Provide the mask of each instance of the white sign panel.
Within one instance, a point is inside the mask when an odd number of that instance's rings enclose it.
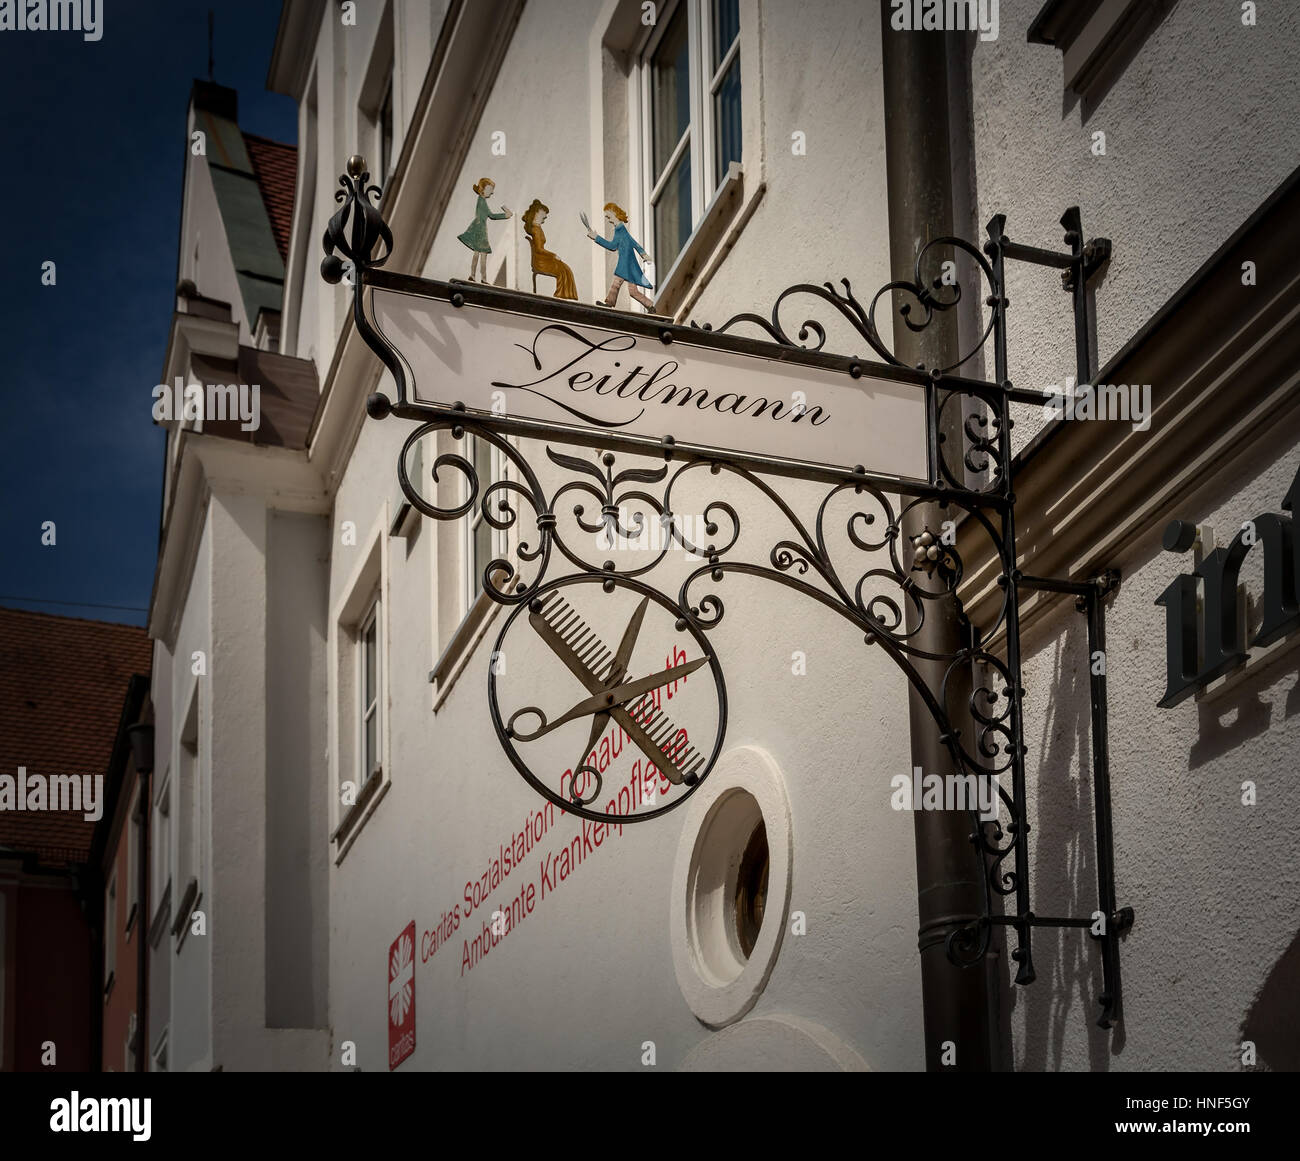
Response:
[[[854,380],[842,372],[691,343],[664,344],[657,337],[619,330],[620,313],[610,310],[608,326],[571,323],[475,305],[456,307],[440,299],[375,288],[372,301],[373,316],[383,336],[402,353],[413,374],[412,397],[417,402],[447,405],[460,400],[468,409],[656,438],[671,435],[675,442],[846,468],[861,464],[874,474],[927,479],[925,392],[918,385],[865,375]]]

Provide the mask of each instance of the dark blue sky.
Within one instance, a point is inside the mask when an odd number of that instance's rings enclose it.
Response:
[[[192,79],[207,76],[207,11],[216,9],[214,80],[238,90],[241,128],[279,140],[296,141],[296,107],[291,99],[264,90],[280,9],[278,0],[104,0],[103,40],[86,43],[78,32],[0,32],[0,134],[8,177],[0,186],[6,239],[3,284],[3,360],[0,371],[0,605],[143,625],[146,614],[77,604],[148,607],[157,550],[164,436],[151,420],[152,388],[159,381],[174,297],[187,102]],[[42,262],[57,263],[57,285],[41,285]],[[55,521],[57,545],[41,546],[42,522]]]

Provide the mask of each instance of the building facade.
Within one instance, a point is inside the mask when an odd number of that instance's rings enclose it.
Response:
[[[1300,461],[1293,291],[1300,126],[1291,78],[1300,17],[1273,5],[1251,25],[1234,6],[1014,3],[954,7],[991,18],[961,33],[911,28],[901,5],[771,0],[519,0],[362,3],[286,0],[267,84],[301,109],[290,228],[277,236],[284,156],[240,133],[230,95],[197,85],[187,130],[205,134],[206,153],[187,155],[177,312],[163,380],[260,386],[260,425],[170,417],[163,540],[151,618],[158,747],[154,801],[168,804],[163,912],[168,1068],[921,1068],[932,1055],[917,958],[917,837],[894,780],[915,770],[907,683],[887,657],[820,605],[755,578],[727,577],[727,615],[709,635],[730,676],[724,752],[693,801],[660,819],[596,832],[539,797],[511,768],[491,727],[485,679],[507,612],[480,591],[494,558],[526,565],[527,528],[495,526],[477,505],[460,520],[421,520],[395,472],[411,423],[366,418],[365,399],[394,385],[354,322],[349,284],[322,280],[320,247],[350,155],[364,154],[394,241],[386,269],[448,281],[470,274],[466,227],[491,182],[487,284],[549,298],[561,280],[537,266],[521,219],[546,206],[545,246],[571,270],[578,301],[603,299],[619,266],[586,236],[612,202],[653,262],[655,311],[683,324],[767,314],[787,286],[848,277],[865,301],[949,228],[979,244],[997,214],[1017,243],[1059,250],[1066,208],[1114,249],[1085,289],[1092,327],[1080,352],[1058,269],[1008,269],[1010,377],[1018,387],[1058,393],[1014,412],[1020,569],[1077,583],[1117,571],[1099,663],[1069,594],[1042,592],[1024,607],[1025,731],[1035,910],[1088,916],[1098,899],[1088,675],[1107,672],[1116,901],[1137,916],[1122,946],[1123,1019],[1098,1028],[1099,946],[1079,930],[1036,931],[1036,981],[1013,987],[1009,945],[992,947],[991,1058],[945,1065],[1050,1069],[1293,1067],[1298,857],[1287,827],[1300,797],[1294,778],[1295,584],[1285,507]],[[1242,591],[1224,638],[1269,639],[1210,676],[1207,616],[1171,623],[1181,575],[1215,576],[1224,545]],[[424,437],[414,456],[428,501],[453,509],[468,488],[457,454],[486,480],[519,481],[509,456],[446,431]],[[908,234],[907,207],[921,192],[911,154],[940,91],[951,222]],[[726,480],[676,508],[708,522],[711,502],[732,503],[756,546],[791,536],[783,509]],[[965,527],[962,599],[977,625],[997,622],[996,564]],[[982,294],[966,294],[954,313],[967,376],[994,378]],[[947,44],[932,90],[900,92],[898,62],[925,36]],[[1094,385],[1124,385],[1125,414],[1089,419],[1071,382],[1083,362]],[[860,331],[825,311],[826,350],[871,360]],[[815,512],[825,489],[783,480],[778,496],[792,512]],[[613,787],[634,785],[631,749],[601,772]],[[1176,684],[1166,671],[1178,636],[1196,635]],[[666,593],[701,562],[667,557]],[[906,341],[900,314],[881,310],[884,341]],[[521,681],[538,660],[525,649],[504,658]]]

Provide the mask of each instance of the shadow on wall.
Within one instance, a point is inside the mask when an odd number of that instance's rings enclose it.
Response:
[[[1255,1043],[1258,1062],[1273,1071],[1300,1071],[1300,1038],[1295,1033],[1300,1024],[1300,933],[1296,934],[1289,946],[1271,970],[1259,991],[1242,1025],[1242,1039]]]
[[[1276,682],[1282,673],[1271,666],[1258,671],[1252,679],[1248,678],[1229,698],[1217,698],[1198,706],[1199,735],[1189,754],[1189,769],[1195,769],[1236,750],[1250,739],[1269,732],[1274,706],[1261,695],[1261,691]],[[1300,681],[1290,690],[1283,712],[1285,717],[1290,717],[1300,710]],[[1300,654],[1289,665],[1294,672],[1300,672]]]
[[[1095,52],[1085,71],[1077,80],[1079,91],[1074,87],[1066,87],[1062,105],[1062,120],[1066,119],[1075,105],[1080,105],[1080,123],[1086,126],[1113,87],[1141,52],[1150,37],[1172,12],[1181,0],[1148,0],[1143,6],[1135,7],[1113,31],[1119,34],[1111,37],[1106,51]],[[1070,48],[1075,40],[1072,35]],[[1065,46],[1057,44],[1063,51]]]
[[[1097,876],[1091,777],[1091,713],[1086,628],[1083,616],[1073,615],[1057,643],[1050,699],[1038,748],[1038,819],[1033,831],[1031,898],[1036,913],[1087,917],[1097,909]],[[1098,945],[1084,931],[1039,929],[1034,932],[1035,982],[1018,991],[1017,1003],[1024,1006],[1022,1049],[1016,1066],[1019,1071],[1061,1070],[1066,1043],[1087,1027],[1090,1070],[1108,1071],[1111,1051],[1118,1055],[1123,1046],[1122,1023],[1109,1032],[1098,1027],[1101,962]]]

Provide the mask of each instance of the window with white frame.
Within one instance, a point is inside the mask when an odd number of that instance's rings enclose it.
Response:
[[[466,435],[470,445],[466,457],[471,459],[479,484],[478,499],[463,523],[465,530],[462,615],[468,615],[483,589],[484,571],[492,560],[505,558],[507,546],[506,530],[495,528],[484,518],[482,500],[492,483],[506,479],[506,457],[488,441]],[[495,501],[490,501],[490,510],[495,511]]]
[[[393,162],[393,94],[394,76],[390,68],[378,111],[377,140],[378,145],[379,181],[385,184],[390,174]]]
[[[171,849],[170,800],[171,794],[170,771],[166,771],[157,794],[153,810],[151,873],[151,891],[156,907],[161,906],[171,878]]]
[[[140,1032],[140,1016],[134,1010],[126,1024],[126,1035],[122,1037],[122,1070],[126,1073],[135,1073],[135,1058],[136,1050],[139,1046]]]
[[[739,0],[677,0],[665,9],[640,48],[641,118],[646,221],[649,235],[647,247],[655,255],[659,271],[667,273],[684,247],[733,161],[741,162],[741,98]]]
[[[139,845],[144,805],[142,796],[138,795],[136,801],[132,808],[128,823],[125,840],[127,844],[127,876],[126,899],[127,903],[125,925],[128,932],[139,917]]]
[[[363,542],[330,619],[333,625],[330,664],[334,673],[330,736],[330,776],[337,789],[331,814],[336,826],[331,836],[341,858],[386,790],[390,776],[386,756],[389,734],[387,683],[388,641],[386,574],[389,510],[384,502]]]
[[[114,977],[117,940],[117,874],[115,868],[109,880],[105,901],[104,924],[104,983],[106,995]]]
[[[362,81],[358,105],[358,136],[371,169],[372,181],[385,188],[393,166],[394,130],[395,58],[392,4],[385,6]]]
[[[197,883],[201,865],[200,839],[201,833],[201,768],[199,746],[197,686],[192,696],[180,738],[179,752],[178,847],[178,886],[184,892],[191,882]]]
[[[381,768],[382,725],[380,712],[383,669],[382,664],[381,601],[377,593],[359,623],[357,633],[357,666],[358,711],[357,724],[358,751],[357,786],[363,786],[370,777]]]

